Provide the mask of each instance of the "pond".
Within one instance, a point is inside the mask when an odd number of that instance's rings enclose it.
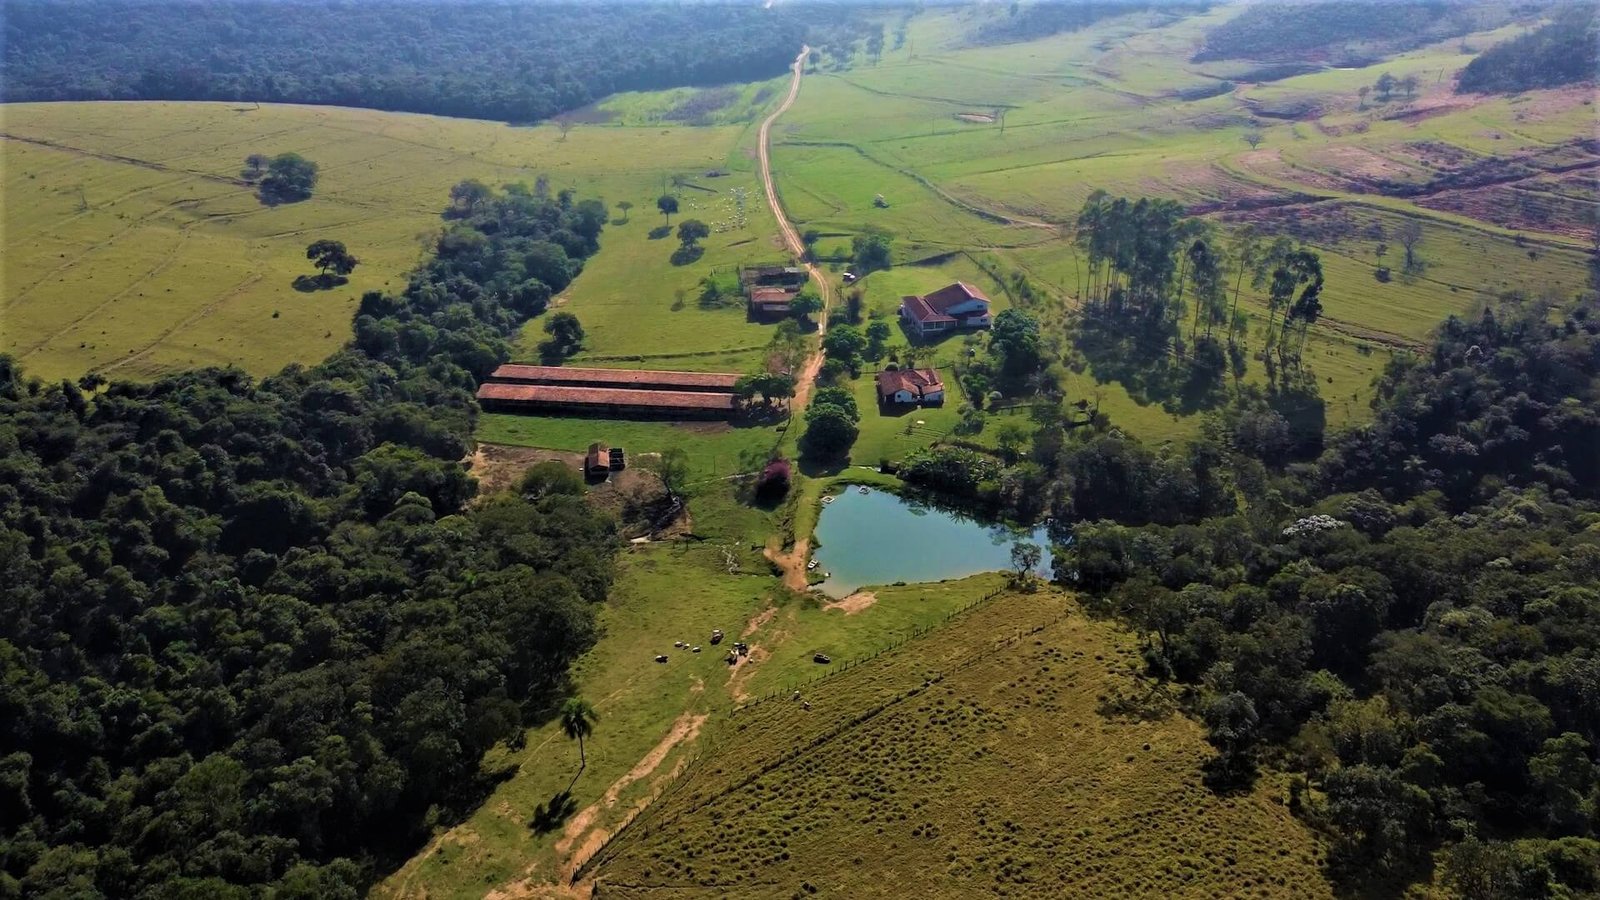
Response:
[[[820,545],[815,554],[819,569],[830,576],[819,586],[829,597],[843,597],[865,585],[932,582],[1011,568],[1011,546],[1020,539],[1042,547],[1041,574],[1049,575],[1051,563],[1050,542],[1044,525],[1028,533],[906,500],[892,493],[872,489],[864,493],[852,485],[822,509],[814,534]]]

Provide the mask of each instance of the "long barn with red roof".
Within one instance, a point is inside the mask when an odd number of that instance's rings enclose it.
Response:
[[[622,418],[680,419],[730,419],[740,411],[734,388],[742,376],[732,373],[613,369],[507,364],[496,369],[477,391],[478,402],[485,410],[498,412],[608,416]]]

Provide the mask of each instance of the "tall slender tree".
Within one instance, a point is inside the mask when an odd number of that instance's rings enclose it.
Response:
[[[589,702],[581,698],[574,697],[568,699],[562,706],[559,717],[563,733],[569,738],[577,741],[580,752],[580,775],[586,768],[586,758],[584,739],[592,734],[594,725],[599,719],[597,712]]]

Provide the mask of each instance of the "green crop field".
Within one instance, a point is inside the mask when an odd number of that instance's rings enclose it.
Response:
[[[1146,692],[1129,673],[1140,665],[1132,640],[1109,625],[1087,621],[1065,595],[1004,595],[879,658],[800,689],[806,705],[781,696],[736,714],[700,759],[603,852],[588,872],[605,896],[712,896],[732,888],[762,896],[1243,896],[1332,896],[1319,871],[1318,843],[1276,800],[1276,787],[1265,780],[1245,796],[1219,797],[1200,785],[1198,767],[1210,753],[1195,724],[1176,714],[1129,715],[1118,711],[1116,699]]]

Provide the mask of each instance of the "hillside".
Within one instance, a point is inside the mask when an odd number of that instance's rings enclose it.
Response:
[[[1465,93],[1503,93],[1554,87],[1595,80],[1600,68],[1600,33],[1597,29],[1597,13],[1592,6],[1579,6],[1560,11],[1553,22],[1488,49],[1464,68],[1458,82],[1458,91]]]
[[[722,181],[754,185],[737,147],[739,125],[699,128],[680,125],[578,129],[565,136],[555,127],[524,129],[489,122],[298,106],[179,103],[9,104],[4,138],[6,207],[4,328],[0,349],[16,355],[35,375],[76,378],[93,369],[117,377],[148,378],[194,366],[234,364],[256,374],[267,374],[290,362],[316,363],[348,338],[355,304],[363,291],[398,288],[438,235],[440,210],[453,184],[472,177],[490,184],[546,178],[555,190],[573,188],[614,203],[629,200],[639,207],[632,220],[614,207],[618,242],[608,244],[608,260],[633,239],[644,245],[647,212],[660,188],[660,170],[640,170],[634,161],[644,155],[672,171],[746,170]],[[248,154],[298,151],[320,166],[319,186],[308,201],[268,207],[239,176]],[[316,273],[305,253],[308,243],[324,238],[342,241],[361,262],[345,286],[309,293],[294,289],[295,277]],[[708,261],[722,258],[719,246],[758,232],[764,220],[756,207],[742,236],[718,234]]]
[[[582,871],[603,897],[716,896],[737,884],[740,893],[760,897],[804,895],[869,897],[1074,896],[1332,896],[1317,870],[1320,854],[1316,840],[1292,819],[1269,784],[1241,797],[1220,797],[1200,785],[1200,768],[1210,753],[1197,726],[1179,715],[1162,691],[1133,677],[1139,658],[1130,637],[1103,623],[1090,622],[1068,597],[1050,593],[1002,596],[883,656],[799,689],[804,703],[780,697],[737,712],[681,777]]]
[[[1384,3],[1371,0],[1314,0],[1307,2],[1253,4],[1237,16],[1207,33],[1201,49],[1193,58],[1198,62],[1233,59],[1306,61],[1327,57],[1345,65],[1350,58],[1370,60],[1504,22],[1508,13],[1499,4],[1451,1]]]

